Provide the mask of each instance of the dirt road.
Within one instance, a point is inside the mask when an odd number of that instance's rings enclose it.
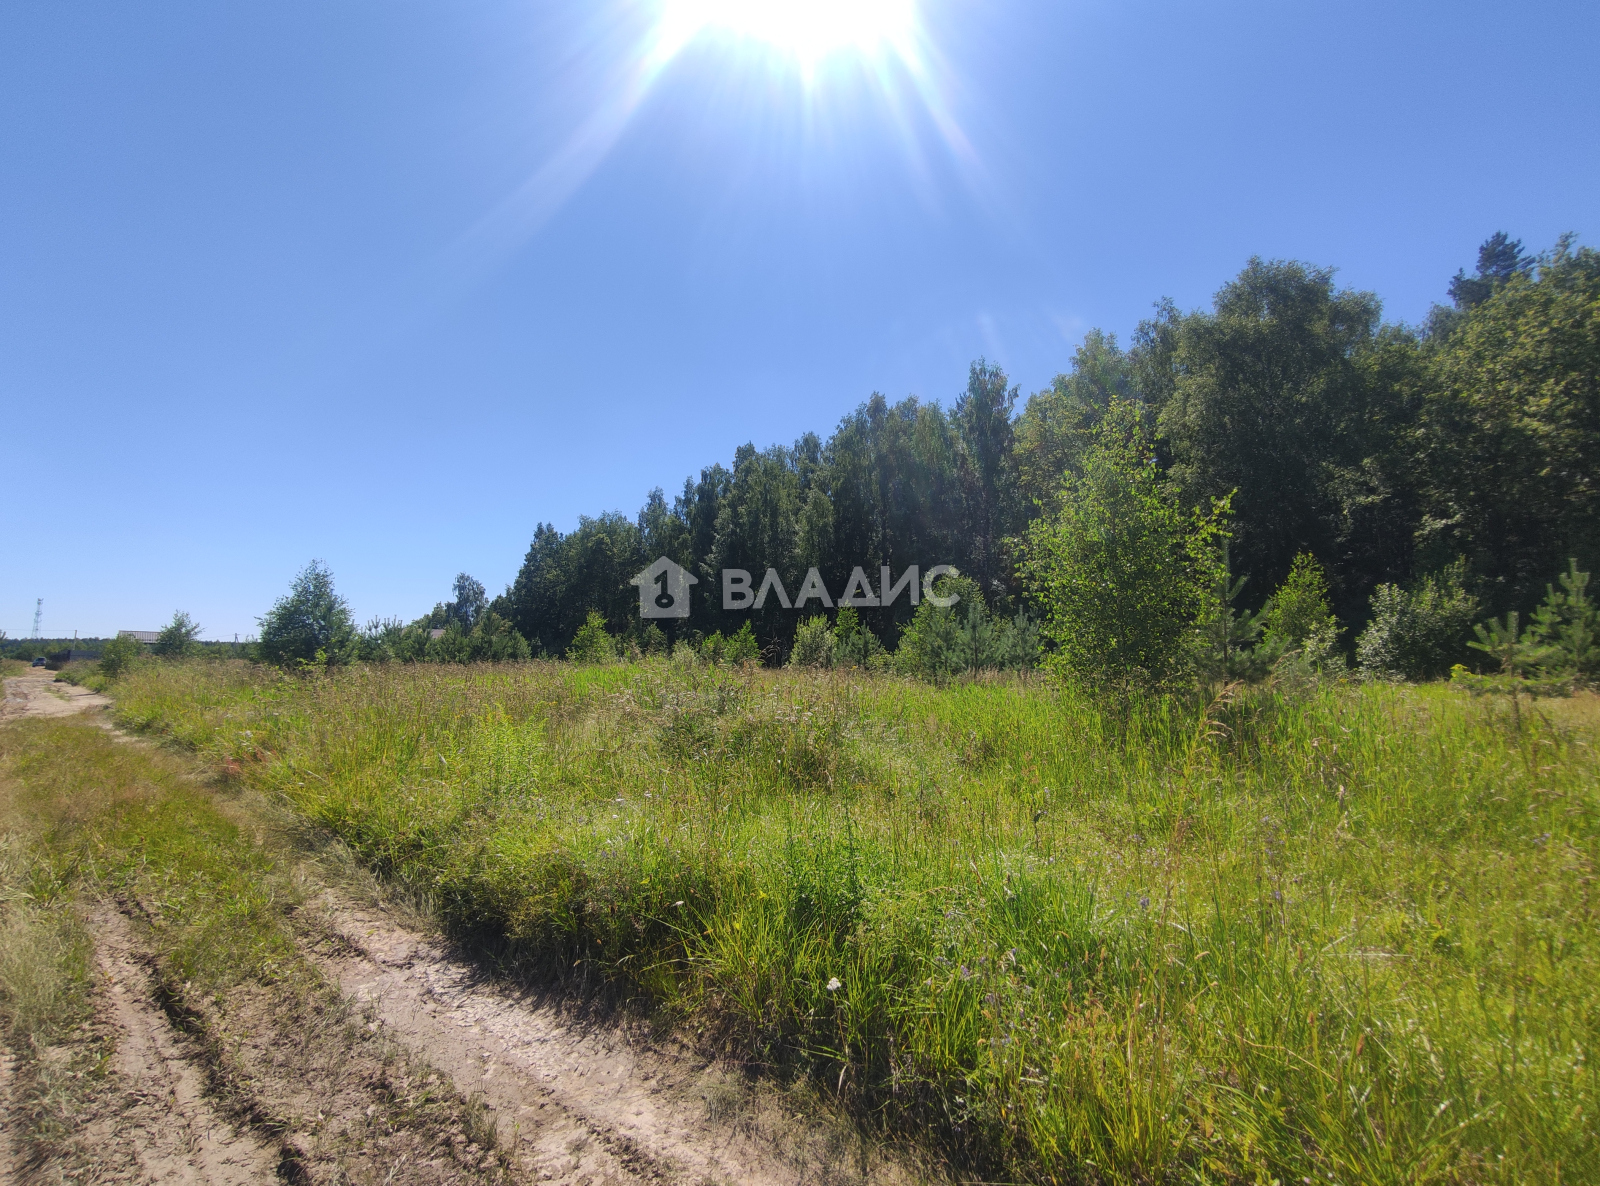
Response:
[[[689,1052],[651,1046],[615,1027],[575,1024],[556,1009],[508,986],[494,984],[434,940],[403,928],[384,911],[326,890],[314,903],[331,942],[313,957],[355,999],[372,1003],[383,1025],[453,1077],[458,1090],[481,1096],[496,1116],[502,1144],[514,1144],[516,1160],[538,1181],[739,1183],[743,1186],[800,1186],[804,1183],[910,1182],[915,1178],[870,1151],[835,1117],[798,1118],[795,1098],[749,1083],[738,1071],[696,1059]]]
[[[737,1069],[709,1063],[683,1048],[645,1043],[618,1025],[588,1023],[488,975],[425,928],[409,927],[373,893],[338,877],[320,878],[316,859],[302,864],[310,895],[293,922],[304,955],[369,1023],[375,1040],[404,1049],[407,1063],[447,1076],[461,1096],[481,1103],[510,1180],[571,1184],[692,1183],[696,1186],[842,1186],[910,1183],[927,1177],[877,1152],[807,1090],[788,1092],[748,1081]],[[99,903],[86,919],[96,948],[96,1010],[116,1052],[111,1074],[127,1097],[88,1138],[122,1181],[233,1185],[256,1181],[323,1179],[295,1169],[304,1140],[251,1122],[212,1098],[202,1051],[174,1027],[138,949],[137,931],[114,903]],[[110,727],[107,698],[56,682],[50,672],[7,678],[1,719],[87,712]],[[357,1132],[374,1108],[359,1094],[312,1109],[319,1124]],[[292,1071],[293,1050],[263,1050],[265,1029],[243,1039],[267,1077]],[[453,1181],[413,1151],[411,1168],[394,1181]],[[259,837],[271,826],[241,817]]]
[[[0,704],[0,721],[26,716],[63,716],[110,707],[111,700],[92,691],[56,680],[56,673],[35,667],[28,674],[4,679],[5,698]]]

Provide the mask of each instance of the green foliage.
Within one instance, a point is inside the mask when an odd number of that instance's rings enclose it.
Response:
[[[1556,672],[1572,676],[1585,683],[1594,683],[1600,675],[1600,622],[1595,605],[1587,591],[1591,574],[1579,571],[1576,559],[1569,559],[1569,570],[1559,576],[1561,591],[1548,584],[1546,600],[1535,613],[1530,628],[1533,640],[1546,649],[1545,666]]]
[[[585,664],[604,664],[614,662],[618,656],[616,641],[606,630],[606,618],[597,610],[591,610],[584,624],[578,631],[566,655],[574,662]]]
[[[193,655],[197,649],[196,642],[202,628],[185,611],[175,611],[171,620],[161,630],[151,648],[153,654],[165,658],[181,658]]]
[[[1221,562],[1216,568],[1211,589],[1200,615],[1197,666],[1201,678],[1212,682],[1256,679],[1266,674],[1273,657],[1265,647],[1259,647],[1267,615],[1265,610],[1253,613],[1235,608],[1235,602],[1248,580],[1246,576],[1232,577],[1227,548],[1224,544]]]
[[[750,623],[746,621],[739,629],[726,638],[719,630],[701,640],[697,655],[705,662],[713,665],[726,664],[735,665],[757,662],[760,658],[760,648]]]
[[[1544,665],[1549,656],[1549,649],[1539,645],[1531,630],[1519,634],[1519,616],[1516,611],[1506,613],[1504,621],[1492,617],[1487,623],[1473,625],[1476,641],[1468,641],[1467,646],[1485,653],[1498,662],[1500,674],[1510,676],[1525,676],[1531,671]]]
[[[1466,656],[1467,639],[1478,610],[1478,600],[1465,589],[1465,563],[1460,561],[1424,578],[1408,590],[1392,584],[1380,585],[1373,598],[1373,618],[1356,642],[1357,663],[1362,673],[1370,678],[1420,680],[1441,677]]]
[[[1068,475],[1055,514],[1034,520],[1024,536],[1022,570],[1031,593],[1046,610],[1042,634],[1053,648],[1045,664],[1066,681],[1092,688],[1128,689],[1173,687],[1188,673],[1196,645],[1195,627],[1215,583],[1228,500],[1217,501],[1207,515],[1184,512],[1174,489],[1159,479],[1136,407],[1114,401],[1084,459],[1082,476]]]
[[[816,615],[802,622],[796,632],[789,660],[790,666],[806,668],[825,668],[833,666],[835,655],[836,640],[834,631],[824,615]]]
[[[761,649],[750,622],[746,621],[728,638],[724,647],[723,656],[729,664],[742,664],[759,662],[761,655]]]
[[[874,395],[842,419],[830,437],[807,433],[788,446],[739,446],[729,467],[707,466],[673,498],[653,489],[636,516],[585,517],[571,534],[540,524],[517,579],[495,606],[541,653],[562,654],[594,608],[614,635],[638,631],[629,577],[662,555],[702,577],[692,596],[694,629],[728,638],[744,621],[782,652],[801,621],[770,597],[760,611],[723,609],[718,571],[776,569],[789,591],[815,566],[836,594],[852,569],[954,563],[977,581],[987,604],[1013,614],[1022,590],[1012,548],[1034,508],[1055,520],[1063,491],[1084,480],[1086,459],[1113,403],[1132,408],[1149,432],[1149,460],[1181,508],[1206,510],[1230,494],[1232,557],[1245,585],[1236,609],[1254,614],[1307,553],[1323,558],[1321,600],[1353,631],[1367,620],[1380,585],[1391,617],[1397,589],[1465,554],[1486,612],[1533,609],[1551,556],[1575,556],[1581,568],[1600,561],[1600,491],[1592,459],[1600,454],[1599,255],[1565,240],[1535,260],[1502,233],[1483,245],[1475,278],[1461,274],[1449,285],[1458,307],[1440,311],[1421,334],[1383,322],[1375,295],[1336,287],[1333,269],[1256,258],[1217,291],[1211,309],[1184,314],[1165,302],[1125,350],[1100,330],[1086,334],[1067,372],[1030,398],[1014,420],[1019,393],[1000,370],[979,359],[953,407]],[[1262,647],[1332,657],[1338,629],[1325,621],[1315,629],[1267,630]],[[864,628],[892,646],[916,612],[903,596],[892,608],[857,608]],[[482,602],[460,596],[435,608],[433,626],[444,626],[452,606]],[[1183,670],[1195,656],[1177,653],[1148,670]]]
[[[1265,583],[1262,594],[1289,573],[1294,556],[1305,550],[1342,559],[1337,600],[1346,614],[1358,612],[1375,583],[1402,579],[1409,573],[1411,528],[1415,518],[1404,448],[1408,398],[1418,367],[1415,343],[1407,334],[1381,325],[1381,305],[1374,294],[1335,287],[1333,269],[1257,258],[1216,294],[1212,311],[1180,314],[1169,307],[1141,331],[1141,383],[1157,417],[1159,439],[1171,460],[1170,477],[1192,507],[1233,494],[1232,549],[1237,569]]]
[[[1329,605],[1326,575],[1321,565],[1312,555],[1302,552],[1296,556],[1283,583],[1272,596],[1265,610],[1263,623],[1267,638],[1276,644],[1277,650],[1327,650],[1337,635],[1338,625]]]
[[[1003,586],[1009,573],[1002,557],[1002,543],[1018,526],[1022,509],[1013,456],[1014,441],[1013,412],[1018,393],[1001,369],[981,359],[970,366],[967,389],[957,401],[951,414],[959,439],[958,461],[967,530],[963,533],[965,569],[986,589]]]
[[[1432,553],[1465,553],[1496,609],[1529,608],[1546,577],[1551,557],[1573,556],[1587,570],[1600,560],[1600,482],[1594,478],[1600,439],[1600,254],[1562,239],[1553,251],[1533,261],[1490,262],[1490,273],[1427,350],[1427,393],[1417,425],[1418,464],[1426,499],[1420,534]]]
[[[458,626],[461,632],[470,633],[489,608],[489,601],[485,587],[468,573],[462,572],[456,576],[453,586],[453,598],[449,601],[437,603],[432,611],[415,624],[430,629],[443,629],[453,625]]]
[[[880,669],[888,664],[888,656],[875,634],[862,623],[860,615],[852,605],[839,608],[835,625],[834,665],[842,667],[856,667],[866,669]]]
[[[111,679],[118,678],[128,671],[135,662],[144,652],[143,644],[130,636],[120,635],[105,642],[101,648],[100,673]]]
[[[650,656],[666,656],[670,649],[668,637],[654,620],[640,624],[633,637],[633,643],[641,657]]]
[[[1137,394],[1132,359],[1118,347],[1116,337],[1093,329],[1076,349],[1071,371],[1056,376],[1050,388],[1031,396],[1016,424],[1014,449],[1021,493],[1027,503],[1053,510],[1065,475],[1080,473],[1083,453],[1092,445],[1094,431],[1113,399],[1132,400]]]
[[[902,635],[892,661],[893,668],[903,674],[939,682],[958,674],[988,670],[1020,670],[1036,666],[1039,656],[1039,632],[1034,620],[1021,610],[1014,620],[998,619],[991,614],[975,581],[958,573],[942,576],[934,583],[933,598],[924,598],[913,620]],[[951,602],[943,606],[936,604],[934,598]]]
[[[332,573],[321,561],[314,560],[297,575],[288,594],[278,600],[264,617],[258,620],[261,628],[258,649],[263,662],[284,667],[338,666],[359,658],[361,642],[347,602],[335,592]]]
[[[470,630],[464,629],[460,621],[451,621],[439,638],[427,637],[422,648],[421,658],[428,662],[474,663],[479,662],[525,662],[531,658],[531,650],[527,642],[507,621],[491,610],[483,610]]]
[[[1600,1090],[1588,1054],[1600,1044],[1600,935],[1591,878],[1600,854],[1600,700],[1550,701],[1509,730],[1497,706],[1433,688],[1326,684],[1288,697],[1263,686],[1200,705],[1134,696],[1127,702],[1011,681],[922,684],[763,670],[735,680],[704,667],[531,665],[498,675],[391,665],[296,681],[240,665],[149,664],[119,689],[118,712],[216,761],[242,757],[243,778],[324,826],[388,878],[426,892],[461,933],[503,937],[530,963],[604,979],[610,991],[714,1033],[729,1056],[812,1079],[871,1124],[935,1142],[956,1176],[985,1181],[1125,1184],[1319,1182],[1430,1186],[1600,1181]]]
[[[1502,231],[1497,232],[1480,246],[1475,276],[1470,278],[1460,269],[1448,287],[1448,292],[1457,310],[1467,310],[1483,303],[1514,278],[1529,276],[1537,262],[1524,254],[1521,241],[1515,241]]]

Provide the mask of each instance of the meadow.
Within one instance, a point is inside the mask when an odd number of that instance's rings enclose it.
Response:
[[[1521,707],[1432,687],[1307,682],[1225,690],[1205,700],[1099,704],[1030,676],[932,685],[861,673],[746,670],[669,663],[367,666],[301,676],[235,662],[141,664],[113,687],[122,724],[166,737],[330,830],[379,873],[423,896],[462,939],[662,1017],[709,1046],[781,1075],[809,1075],[873,1127],[934,1145],[964,1176],[1021,1181],[1344,1183],[1600,1181],[1596,1088],[1586,1058],[1600,1036],[1600,945],[1596,925],[1598,699],[1591,695]]]

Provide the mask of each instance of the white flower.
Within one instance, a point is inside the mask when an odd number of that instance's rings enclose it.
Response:
[[[836,977],[831,977],[826,986],[827,991],[834,992],[842,987],[842,982]]]

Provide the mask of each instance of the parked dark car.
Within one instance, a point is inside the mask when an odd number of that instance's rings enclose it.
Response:
[[[44,667],[46,664],[46,658],[42,656],[38,656],[33,659],[31,665],[33,667]]]

